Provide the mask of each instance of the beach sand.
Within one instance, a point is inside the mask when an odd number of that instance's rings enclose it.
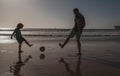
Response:
[[[0,76],[14,76],[14,74],[16,74],[15,76],[57,76],[119,76],[120,74],[120,41],[81,41],[81,51],[82,55],[81,56],[77,55],[78,50],[77,47],[76,41],[72,40],[63,48],[60,48],[58,45],[59,42],[64,42],[61,40],[62,41],[54,40],[49,40],[39,41],[35,40],[37,41],[29,41],[35,45],[31,47],[28,47],[24,42],[22,46],[23,53],[21,53],[21,58],[24,63],[25,59],[26,61],[24,64],[20,65],[15,62],[18,62],[18,45],[16,42],[12,43],[0,43]],[[46,47],[44,52],[42,52],[38,49],[42,46]],[[64,60],[60,61],[61,57]],[[12,70],[9,68],[13,68],[13,70]]]

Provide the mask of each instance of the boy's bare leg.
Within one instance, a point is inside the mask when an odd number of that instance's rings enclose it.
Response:
[[[34,45],[32,44],[31,44],[25,39],[24,38],[25,43],[30,47]]]
[[[22,46],[21,42],[19,45],[18,52],[18,57],[19,61],[16,63],[21,63],[22,62],[21,57],[21,53],[24,51],[21,51],[21,44]]]
[[[21,44],[19,44],[19,53],[21,50]]]
[[[21,45],[23,44],[19,44],[19,53],[20,53],[24,52],[21,50]]]

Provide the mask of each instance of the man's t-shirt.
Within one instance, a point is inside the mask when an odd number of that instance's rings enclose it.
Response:
[[[76,15],[74,20],[75,22],[75,24],[73,30],[78,32],[78,29],[77,20],[81,22],[79,22],[80,24],[80,28],[82,31],[85,25],[85,19],[83,15],[81,14],[77,14],[79,15]]]

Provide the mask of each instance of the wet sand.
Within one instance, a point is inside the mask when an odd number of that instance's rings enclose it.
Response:
[[[52,40],[44,41],[30,41],[35,45],[32,47],[28,47],[24,42],[22,49],[25,52],[21,53],[21,58],[24,64],[19,64],[15,63],[18,62],[18,44],[16,43],[0,43],[0,76],[14,76],[15,73],[15,76],[57,76],[119,76],[120,74],[120,41],[81,41],[82,48],[81,49],[82,54],[81,56],[77,55],[78,50],[77,49],[77,45],[75,40],[71,41],[62,49],[58,46],[58,42],[64,42],[61,40],[62,41]],[[42,46],[45,46],[45,50],[46,51],[42,52],[38,49]],[[61,58],[61,62],[60,60]]]

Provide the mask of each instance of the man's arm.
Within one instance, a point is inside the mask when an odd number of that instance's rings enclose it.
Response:
[[[80,33],[81,28],[80,30],[81,26],[81,22],[79,18],[75,21],[77,21],[78,30]]]
[[[84,17],[80,17],[82,18],[78,17],[76,20],[77,22],[78,30],[80,33],[80,30],[84,28],[85,24],[85,20]]]

